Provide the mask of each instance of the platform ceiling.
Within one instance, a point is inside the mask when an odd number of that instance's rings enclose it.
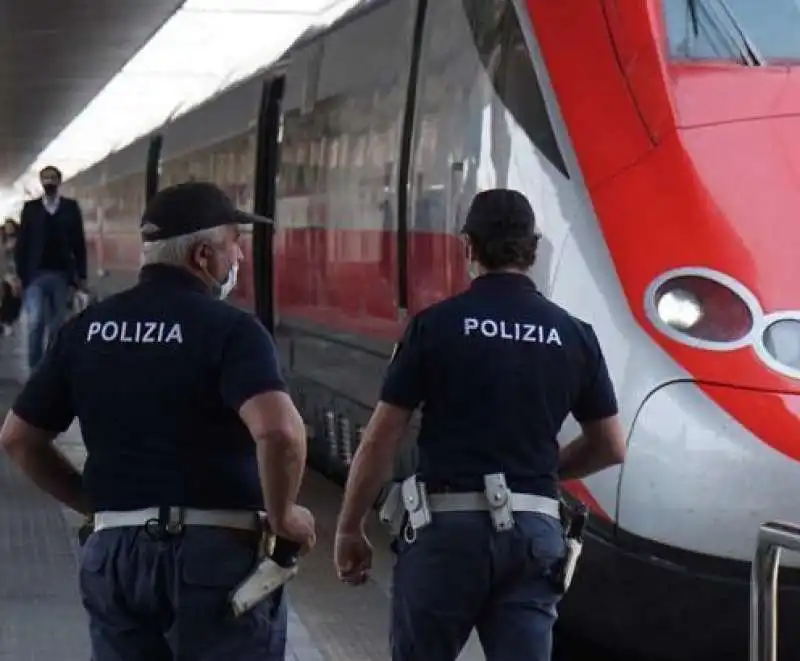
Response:
[[[183,4],[183,0],[41,0],[26,2],[19,0],[0,0],[0,186],[11,185],[42,151],[81,111],[172,15]]]

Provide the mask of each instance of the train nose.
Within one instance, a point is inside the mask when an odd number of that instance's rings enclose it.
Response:
[[[699,190],[703,191],[705,204],[696,205],[707,223],[697,220],[698,234],[691,239],[699,256],[706,257],[699,263],[713,265],[745,283],[758,298],[765,314],[786,310],[800,310],[795,282],[800,273],[795,247],[800,239],[800,224],[794,221],[800,210],[800,115],[786,116],[771,116],[740,122],[725,122],[679,130],[679,138],[693,164]],[[730,158],[731,153],[741,154],[742,158]],[[683,237],[688,227],[682,226]]]
[[[632,430],[620,489],[618,523],[623,530],[666,545],[697,553],[744,561],[752,561],[759,525],[768,520],[800,521],[800,465],[794,458],[800,445],[800,395],[761,392],[728,386],[701,386],[690,381],[664,385],[650,395],[640,409]],[[749,426],[742,423],[742,417],[758,423]]]

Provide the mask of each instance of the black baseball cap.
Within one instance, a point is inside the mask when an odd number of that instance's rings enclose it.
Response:
[[[478,193],[473,200],[468,211],[462,233],[483,239],[499,238],[503,237],[512,238],[520,238],[537,236],[535,215],[527,198],[521,193],[515,190],[505,189],[490,189]]]
[[[270,219],[237,209],[232,200],[217,186],[210,182],[191,181],[168,187],[158,192],[148,203],[141,219],[140,227],[143,240],[147,242],[158,241],[230,224],[272,223]]]

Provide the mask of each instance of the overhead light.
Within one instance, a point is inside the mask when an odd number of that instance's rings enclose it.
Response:
[[[86,107],[44,150],[14,186],[21,194],[27,187],[39,191],[38,169],[45,164],[57,164],[67,179],[99,162],[112,152],[122,148],[165,122],[205,101],[226,86],[232,85],[274,61],[312,24],[331,20],[355,4],[356,0],[237,0],[188,0]]]

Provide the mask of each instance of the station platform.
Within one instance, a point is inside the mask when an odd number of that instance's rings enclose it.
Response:
[[[90,658],[87,622],[79,597],[77,576],[79,549],[76,537],[81,518],[43,494],[0,455],[0,660],[85,661]],[[333,567],[332,549],[335,526],[342,495],[342,488],[310,470],[306,476],[300,502],[316,513],[318,542],[313,552],[305,557],[299,574],[288,587],[290,607],[288,661],[375,661],[389,659],[388,640],[390,575],[392,562],[388,537],[375,519],[368,530],[376,553],[372,580],[357,589],[340,583]],[[0,348],[0,413],[4,416],[27,375],[17,330],[14,336],[3,338]],[[55,443],[79,469],[86,456],[77,423]],[[458,661],[478,661],[485,658],[474,635]]]

